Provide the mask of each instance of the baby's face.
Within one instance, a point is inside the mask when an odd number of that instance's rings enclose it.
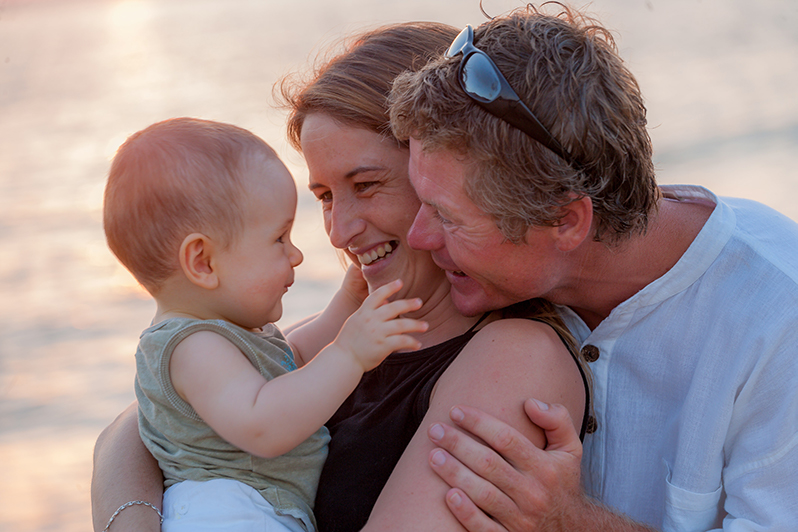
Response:
[[[297,196],[295,183],[285,166],[276,158],[267,159],[259,157],[250,163],[247,172],[248,182],[245,201],[245,224],[234,244],[218,255],[217,264],[220,282],[218,287],[222,313],[226,319],[243,327],[253,329],[278,320],[282,314],[281,298],[294,282],[294,270],[303,260],[302,252],[289,240],[296,210]]]

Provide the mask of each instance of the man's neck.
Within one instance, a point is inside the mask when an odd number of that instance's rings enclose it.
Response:
[[[637,235],[614,246],[599,242],[587,242],[579,261],[584,267],[578,269],[573,281],[560,299],[577,313],[592,331],[610,314],[613,309],[668,272],[682,257],[703,227],[713,210],[713,206],[705,203],[686,201],[677,201],[663,198],[659,203],[658,209],[645,235]]]

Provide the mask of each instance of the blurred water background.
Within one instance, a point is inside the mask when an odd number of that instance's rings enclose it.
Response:
[[[286,72],[303,69],[317,52],[349,32],[397,21],[434,20],[461,26],[483,22],[478,0],[5,0],[0,0],[0,465],[0,531],[80,531],[90,529],[89,491],[92,447],[99,432],[133,399],[134,351],[139,332],[149,324],[155,306],[107,250],[101,226],[102,189],[111,156],[126,136],[156,121],[175,116],[193,116],[230,122],[254,131],[277,149],[298,181],[300,197],[295,239],[306,257],[284,302],[283,326],[324,307],[343,272],[324,235],[319,211],[306,187],[306,171],[300,158],[284,141],[284,112],[273,107],[272,86]],[[798,220],[798,109],[798,3],[792,0],[596,0],[587,7],[615,32],[620,52],[638,78],[647,102],[660,182],[702,184],[722,194],[755,198]],[[488,13],[498,14],[522,4],[513,0],[482,0]]]

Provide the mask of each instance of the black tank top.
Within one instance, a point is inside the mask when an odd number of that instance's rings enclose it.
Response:
[[[363,528],[380,493],[402,454],[419,427],[428,409],[431,392],[438,379],[476,333],[476,328],[487,315],[486,314],[464,334],[434,346],[413,352],[392,354],[375,369],[365,374],[358,386],[327,424],[331,437],[328,457],[321,474],[314,510],[320,532],[357,532]],[[584,435],[588,408],[587,404],[582,429]]]

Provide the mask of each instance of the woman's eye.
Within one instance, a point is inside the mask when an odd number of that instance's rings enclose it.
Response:
[[[332,201],[332,193],[328,191],[317,195],[317,200],[323,203],[328,203]]]
[[[375,181],[371,181],[369,182],[363,182],[355,183],[354,187],[357,192],[362,192],[367,190],[373,187],[379,183]]]

